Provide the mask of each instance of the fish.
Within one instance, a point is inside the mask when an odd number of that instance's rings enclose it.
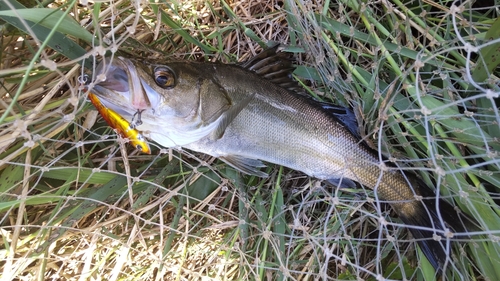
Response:
[[[103,105],[98,97],[94,93],[88,92],[88,97],[90,101],[98,111],[103,118],[109,126],[116,130],[123,138],[127,138],[132,146],[133,146],[140,151],[147,154],[151,154],[151,149],[144,136],[138,130],[133,128],[130,123],[117,113],[113,110]]]
[[[290,76],[295,68],[292,58],[277,44],[243,63],[227,64],[212,62],[180,61],[150,62],[140,59],[119,57],[102,59],[94,74],[106,78],[93,84],[93,90],[108,108],[112,108],[131,121],[139,114],[139,129],[149,132],[149,137],[161,146],[171,148],[184,148],[216,157],[245,174],[265,177],[269,175],[263,171],[266,163],[278,164],[304,173],[314,178],[331,182],[341,187],[363,186],[373,190],[377,200],[388,203],[408,229],[432,266],[438,271],[451,263],[450,250],[446,245],[453,232],[466,232],[467,217],[455,211],[452,205],[443,199],[436,200],[436,193],[415,174],[400,169],[378,152],[368,146],[361,138],[355,116],[351,109],[315,100],[309,95]]]

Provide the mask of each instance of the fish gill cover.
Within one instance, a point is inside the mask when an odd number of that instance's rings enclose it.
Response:
[[[377,1],[373,2],[349,1],[48,1],[44,2],[7,0],[0,2],[1,45],[0,60],[0,230],[2,237],[0,270],[3,280],[20,279],[191,280],[436,280],[466,280],[473,279],[500,280],[500,214],[499,210],[500,164],[499,90],[500,36],[499,8],[488,1]],[[151,155],[142,154],[106,124],[87,99],[87,85],[103,79],[94,75],[102,57],[140,57],[155,63],[179,59],[228,63],[243,62],[276,43],[285,43],[297,66],[294,75],[309,96],[321,101],[352,108],[363,140],[399,169],[416,173],[423,182],[437,192],[426,199],[443,199],[478,224],[465,232],[444,232],[451,252],[445,272],[435,272],[406,226],[388,204],[381,202],[373,191],[360,185],[341,188],[289,169],[267,163],[268,178],[245,176],[216,158],[181,148],[166,149],[150,141]]]

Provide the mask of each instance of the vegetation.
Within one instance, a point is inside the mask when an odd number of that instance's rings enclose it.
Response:
[[[318,280],[436,280],[434,269],[417,249],[414,240],[387,204],[376,202],[371,190],[338,188],[286,168],[269,165],[267,179],[244,176],[216,159],[181,149],[165,149],[151,142],[152,155],[140,154],[112,131],[87,101],[80,77],[85,73],[91,77],[96,63],[105,55],[139,56],[156,60],[180,59],[230,62],[244,61],[275,41],[288,44],[287,51],[295,53],[298,67],[294,74],[314,98],[354,108],[364,140],[402,168],[415,171],[445,199],[478,221],[479,228],[468,233],[455,233],[452,239],[460,241],[451,257],[455,263],[441,280],[500,280],[500,209],[498,205],[500,182],[500,132],[499,95],[500,31],[499,8],[488,1],[413,1],[385,0],[372,2],[347,0],[189,1],[21,1],[0,1],[0,234],[0,270],[3,280]]]

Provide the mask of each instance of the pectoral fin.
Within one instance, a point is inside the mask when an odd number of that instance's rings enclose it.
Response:
[[[248,105],[250,101],[254,98],[255,94],[252,94],[240,102],[238,104],[234,105],[225,112],[223,114],[216,129],[213,131],[212,135],[212,139],[216,140],[221,138],[223,136],[226,129],[244,108]]]
[[[266,167],[261,160],[247,158],[237,155],[228,155],[218,158],[226,163],[236,169],[246,174],[253,175],[260,177],[268,177],[267,173],[260,171],[259,167],[260,168]]]

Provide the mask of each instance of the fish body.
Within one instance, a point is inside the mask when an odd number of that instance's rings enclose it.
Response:
[[[99,99],[95,94],[89,92],[88,97],[91,102],[109,126],[116,130],[123,138],[127,138],[131,144],[137,149],[144,153],[150,154],[151,152],[149,145],[143,135],[137,130],[131,127],[130,123],[117,113],[113,110],[104,106]]]
[[[443,200],[436,204],[435,195],[424,183],[413,174],[405,173],[394,166],[360,140],[352,112],[348,109],[320,103],[300,92],[297,86],[288,76],[293,68],[291,61],[275,47],[263,52],[244,64],[226,64],[182,61],[153,64],[122,58],[103,61],[98,68],[98,74],[106,73],[106,81],[97,84],[93,89],[107,105],[121,111],[122,116],[131,119],[140,110],[142,124],[137,127],[144,131],[148,131],[151,138],[161,145],[167,147],[183,147],[217,157],[244,173],[265,177],[266,173],[260,169],[265,166],[262,161],[278,164],[301,171],[310,176],[350,186],[356,182],[374,190],[378,199],[389,203],[410,230],[428,259],[435,268],[440,268],[445,264],[448,253],[443,243],[432,237],[441,237],[444,242],[443,230],[465,231],[460,218],[451,205]],[[138,84],[129,85],[133,81]]]

